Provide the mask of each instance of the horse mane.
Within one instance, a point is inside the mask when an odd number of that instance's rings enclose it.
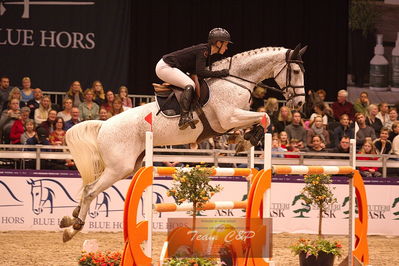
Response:
[[[230,57],[227,57],[223,59],[217,61],[212,64],[213,67],[216,67],[223,64],[230,62],[231,59],[236,59],[239,57],[246,57],[257,54],[257,53],[282,51],[282,50],[287,48],[282,47],[261,47],[263,48],[259,48],[247,51],[242,52],[234,55]]]

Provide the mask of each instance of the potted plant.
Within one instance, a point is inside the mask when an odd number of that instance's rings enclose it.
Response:
[[[113,252],[109,251],[105,252],[100,251],[94,252],[90,252],[82,251],[78,263],[78,265],[85,266],[90,266],[109,265],[116,266],[120,265],[121,261],[122,253],[120,252]]]
[[[338,201],[334,196],[332,189],[330,185],[332,182],[330,175],[322,174],[315,174],[313,175],[305,175],[304,178],[305,185],[300,196],[302,200],[306,203],[317,207],[319,212],[318,233],[318,238],[315,240],[301,239],[295,244],[291,246],[292,251],[298,256],[299,254],[300,266],[333,266],[335,257],[341,255],[342,245],[336,241],[332,242],[322,238],[322,222],[323,214],[327,209],[329,205]]]
[[[195,231],[196,227],[196,223],[197,209],[207,202],[216,193],[223,189],[220,185],[213,186],[209,184],[211,180],[210,177],[213,171],[213,168],[208,168],[198,165],[196,167],[190,168],[177,168],[176,172],[173,176],[172,187],[168,190],[167,195],[175,198],[177,204],[179,205],[185,202],[189,202],[193,204],[192,217],[192,231]],[[184,254],[184,257],[178,256],[173,257],[166,260],[162,265],[216,265],[218,261],[214,258],[200,258],[194,251],[193,247],[190,248],[191,254]]]

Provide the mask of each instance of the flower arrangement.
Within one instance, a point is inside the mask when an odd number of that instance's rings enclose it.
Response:
[[[335,255],[336,256],[341,256],[342,248],[342,244],[336,241],[332,242],[324,239],[317,239],[313,240],[307,239],[300,239],[296,244],[291,247],[292,251],[298,256],[301,252],[306,253],[306,257],[313,255],[317,257],[320,251],[321,251],[328,254],[331,253]]]
[[[90,252],[82,251],[79,260],[78,265],[87,266],[119,266],[121,262],[121,258],[122,256],[121,252],[110,252],[112,251],[103,252],[99,251],[95,252]]]
[[[219,265],[218,260],[213,258],[167,258],[163,263],[163,265],[174,266],[188,266],[186,265],[195,266],[208,266]]]

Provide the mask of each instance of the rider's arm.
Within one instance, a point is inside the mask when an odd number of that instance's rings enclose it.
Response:
[[[219,71],[211,71],[206,68],[206,64],[207,58],[203,52],[200,52],[196,57],[196,73],[199,77],[203,78],[214,77],[223,77],[228,76],[229,72],[229,70],[228,69],[224,69]]]

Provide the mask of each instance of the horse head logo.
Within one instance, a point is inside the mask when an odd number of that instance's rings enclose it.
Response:
[[[95,206],[93,211],[90,210],[89,212],[89,216],[93,218],[97,217],[101,211],[102,208],[106,210],[102,211],[105,212],[105,217],[108,217],[109,210],[109,206],[110,198],[109,194],[105,192],[101,192],[96,198]]]
[[[43,206],[48,202],[50,206],[50,213],[53,213],[53,200],[55,195],[54,191],[50,188],[46,187],[43,187],[43,183],[42,180],[36,180],[30,179],[30,180],[26,182],[30,185],[31,185],[32,207],[32,211],[37,215],[41,214],[43,211]]]

